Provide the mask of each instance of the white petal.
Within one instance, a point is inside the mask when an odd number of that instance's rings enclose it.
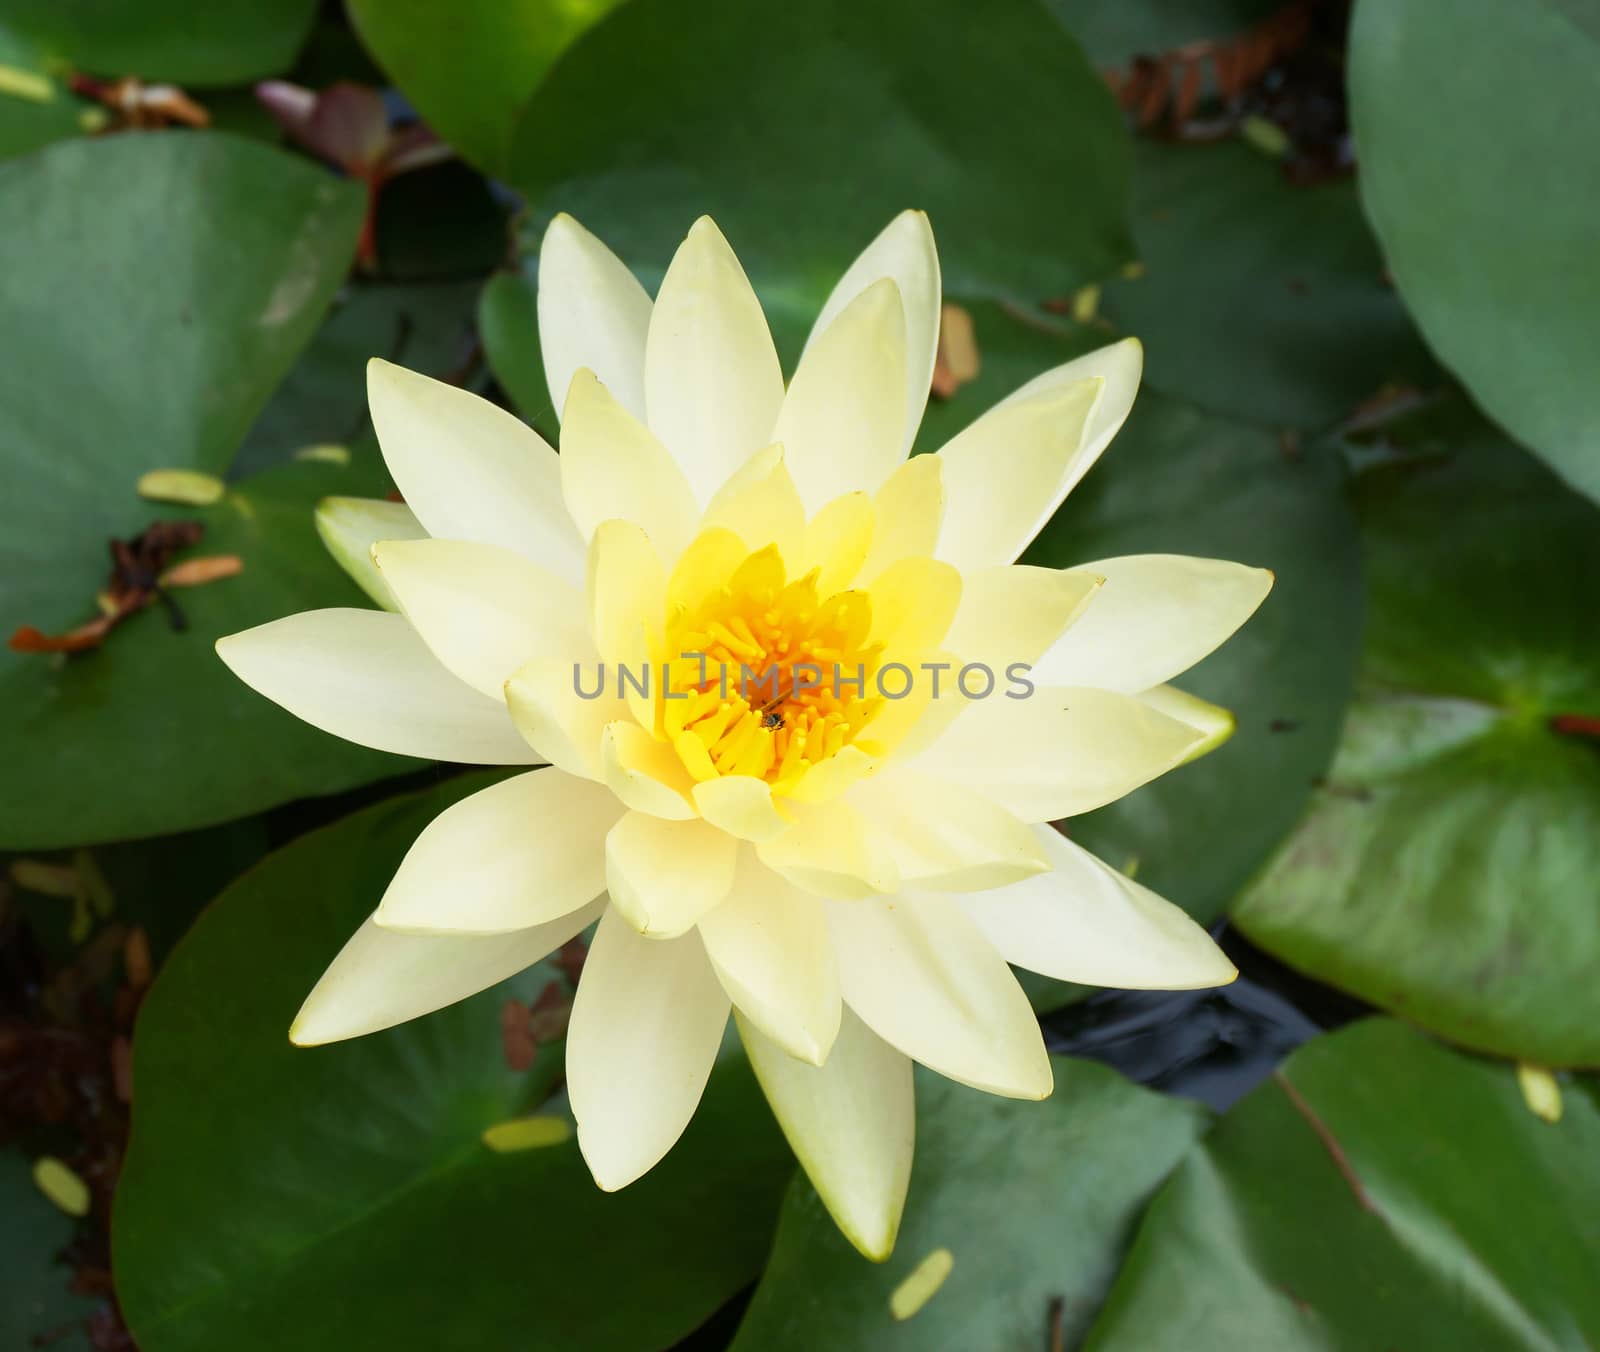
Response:
[[[885,277],[865,288],[808,346],[785,396],[773,438],[784,446],[788,465],[808,511],[815,512],[832,499],[854,490],[876,491],[904,459],[906,333],[904,312],[894,279]]]
[[[594,922],[605,905],[602,897],[565,915],[516,933],[488,936],[397,934],[368,919],[343,948],[306,999],[290,1031],[290,1040],[301,1046],[319,1045],[380,1031],[462,1000],[535,964]]]
[[[937,452],[943,464],[945,510],[936,555],[966,571],[1012,563],[1043,526],[1085,469],[1087,438],[1104,391],[1100,380],[1088,380],[1042,392],[1028,400],[995,406]]]
[[[699,920],[699,932],[718,977],[739,1012],[790,1055],[820,1066],[827,1060],[840,1027],[841,1007],[839,980],[822,903],[760,865],[746,847],[729,897]]]
[[[763,780],[745,775],[727,775],[695,784],[693,794],[695,805],[708,822],[738,838],[758,842],[772,839],[787,829],[789,822],[779,811],[772,797],[770,786]]]
[[[662,282],[651,317],[646,349],[645,382],[649,426],[673,454],[702,504],[752,454],[769,444],[784,392],[781,370],[762,309],[732,249],[709,217],[700,218],[677,251]]]
[[[1256,611],[1272,587],[1273,575],[1269,570],[1218,560],[1172,555],[1138,555],[1087,563],[1074,571],[1106,578],[1081,618],[1038,660],[1033,678],[1041,684],[1096,686],[1134,694],[1170,680],[1215,650]]]
[[[906,888],[948,891],[974,891],[1003,886],[1048,870],[1050,866],[1028,826],[978,792],[963,785],[917,773],[914,768],[894,768],[855,787],[848,800],[866,822],[869,834],[887,849]]]
[[[503,781],[458,802],[433,820],[409,850],[373,917],[382,927],[413,933],[456,934],[505,933],[541,924],[585,904],[605,890],[604,839],[623,809],[606,787],[548,768]]]
[[[960,898],[962,909],[1011,964],[1062,980],[1127,989],[1193,989],[1229,984],[1238,973],[1203,928],[1181,909],[1128,878],[1047,825],[1034,828],[1054,870],[1004,888]]]
[[[556,411],[563,409],[573,375],[582,367],[592,369],[624,408],[643,421],[645,416],[644,353],[652,306],[648,293],[627,268],[604,244],[566,213],[558,213],[546,229],[539,256],[537,311],[541,349],[548,389]]]
[[[368,363],[368,391],[371,414],[387,466],[408,505],[432,537],[496,544],[518,551],[550,571],[575,582],[583,579],[584,549],[562,501],[557,455],[535,431],[511,414],[475,394],[375,358]]]
[[[734,883],[739,841],[701,820],[672,821],[640,812],[628,812],[611,830],[605,841],[606,879],[615,907],[639,933],[655,938],[670,938],[683,934],[728,897]]]
[[[847,269],[823,306],[806,345],[807,352],[838,315],[863,291],[882,278],[894,279],[903,306],[906,359],[904,365],[906,406],[903,425],[904,449],[909,454],[928,399],[936,357],[941,306],[941,285],[939,261],[931,227],[924,211],[906,210],[896,217]]]
[[[617,692],[617,671],[600,663],[597,654],[586,659],[538,658],[518,669],[505,684],[505,699],[514,723],[526,742],[551,764],[575,776],[598,781],[606,778],[601,745],[607,725],[627,716],[627,703]],[[599,686],[593,698],[584,697]]]
[[[852,1012],[845,1008],[837,1039],[824,1067],[814,1067],[791,1056],[736,1011],[735,1015],[751,1064],[789,1144],[835,1222],[855,1247],[874,1262],[886,1260],[894,1246],[908,1187],[914,1148],[915,1109],[912,1062],[877,1036]]]
[[[695,933],[668,940],[647,939],[637,934],[614,908],[606,909],[594,938],[579,984],[568,1033],[566,1062],[569,1099],[577,1124],[579,1147],[598,1185],[607,1192],[622,1188],[652,1168],[679,1138],[695,1111],[719,1049],[730,1006]]]
[[[360,745],[404,755],[475,764],[536,764],[540,758],[517,733],[502,701],[490,699],[459,681],[439,663],[409,623],[397,614],[357,609],[327,609],[296,614],[217,640],[216,653],[243,682],[312,726]]]
[[[967,706],[940,738],[913,763],[918,770],[973,787],[1026,822],[1051,821],[1101,807],[1184,762],[1203,734],[1132,696],[1086,687],[1038,687],[1028,698],[1016,699],[1001,695]]]
[[[942,644],[968,662],[985,665],[993,674],[997,686],[1003,687],[1007,667],[1015,663],[1034,663],[1080,617],[1101,584],[1092,569],[1063,570],[1017,565],[976,570],[963,575],[961,603]],[[982,672],[971,675],[970,693],[975,698],[985,683]]]
[[[508,548],[467,541],[424,539],[380,542],[373,547],[373,559],[404,614],[437,658],[457,677],[490,698],[503,699],[505,683],[518,669],[539,656],[577,660],[591,651],[583,596],[577,587]]]
[[[1052,1091],[1052,1071],[1035,1015],[1009,967],[952,900],[936,894],[903,894],[897,897],[827,904],[846,1002],[879,1036],[915,1060],[952,1079],[989,1092],[1025,1099],[1042,1099]]]
[[[561,479],[567,506],[583,539],[587,542],[601,522],[615,517],[632,521],[644,530],[665,560],[675,560],[694,535],[701,514],[687,483],[672,457],[645,425],[628,411],[586,367],[576,374],[567,397],[561,430]]]
[[[807,515],[786,464],[785,448],[774,443],[752,456],[714,493],[702,519],[702,528],[713,533],[712,541],[721,540],[721,530],[732,531],[751,553],[775,543],[786,558],[794,555],[802,539]],[[710,542],[703,548],[721,548]]]
[[[405,540],[425,538],[428,534],[409,507],[404,504],[385,500],[334,496],[321,499],[315,511],[316,529],[326,549],[353,580],[379,605],[391,611],[398,608],[371,557],[371,547],[380,540]]]

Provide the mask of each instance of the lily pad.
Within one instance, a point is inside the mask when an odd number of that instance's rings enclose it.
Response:
[[[1600,413],[1595,316],[1600,310],[1600,255],[1595,246],[1594,204],[1600,193],[1600,164],[1587,137],[1574,134],[1573,109],[1592,107],[1600,94],[1600,0],[1530,0],[1509,6],[1490,0],[1365,0],[1357,5],[1350,36],[1351,111],[1362,163],[1361,194],[1401,291],[1430,343],[1491,416],[1540,454],[1573,486],[1600,499]]]
[[[539,226],[556,210],[570,211],[642,274],[659,277],[691,222],[703,212],[716,217],[765,301],[814,314],[847,264],[896,214],[910,205],[927,209],[940,242],[946,287],[954,292],[1033,299],[1061,293],[1115,269],[1131,255],[1126,224],[1128,148],[1118,109],[1096,71],[1038,0],[995,0],[982,6],[949,6],[933,18],[917,0],[825,0],[803,5],[760,5],[741,0],[628,0],[576,42],[536,91],[514,133],[506,178],[530,198]]]
[[[198,86],[226,85],[281,73],[290,66],[311,24],[317,0],[211,0],[197,7],[186,0],[140,0],[136,5],[120,0],[7,0],[6,25],[35,39],[46,51],[82,70],[113,77],[133,74],[146,81],[169,81]]]
[[[1138,1352],[1175,1346],[1202,1352],[1263,1348],[1294,1352],[1341,1348],[1543,1349],[1592,1345],[1600,1335],[1600,1299],[1592,1277],[1600,1240],[1600,1102],[1591,1081],[1565,1084],[1563,1119],[1553,1126],[1528,1110],[1511,1069],[1450,1051],[1396,1022],[1373,1018],[1314,1041],[1224,1117],[1151,1203],[1131,1253],[1087,1342],[1087,1352]]]
[[[0,19],[0,67],[6,68],[7,86],[0,90],[0,161],[28,153],[51,142],[80,134],[83,130],[78,116],[91,106],[72,95],[58,77],[44,49]]]
[[[351,1042],[300,1050],[285,1038],[294,1011],[328,962],[372,908],[407,847],[433,816],[490,778],[472,773],[422,794],[392,799],[294,842],[225,891],[177,948],[144,1002],[135,1039],[136,1123],[114,1210],[114,1250],[122,1309],[145,1352],[296,1347],[300,1349],[580,1346],[648,1352],[683,1336],[757,1274],[793,1162],[748,1071],[737,1059],[717,1070],[695,1123],[664,1164],[619,1194],[594,1187],[573,1141],[504,1154],[483,1145],[483,1130],[534,1109],[560,1073],[560,1048],[546,1047],[530,1073],[506,1068],[498,1024],[503,999],[535,995],[554,975],[548,964],[426,1018]]]
[[[27,335],[27,361],[0,365],[0,457],[9,487],[0,508],[0,572],[8,579],[0,630],[66,631],[92,618],[109,569],[108,540],[130,538],[157,520],[200,519],[209,530],[197,554],[238,554],[243,573],[180,594],[191,627],[175,634],[157,608],[124,622],[98,651],[65,659],[0,651],[0,753],[13,768],[0,789],[0,848],[39,848],[190,829],[253,811],[301,794],[334,791],[410,765],[311,735],[269,704],[247,697],[213,657],[211,638],[291,610],[346,602],[356,594],[319,549],[309,514],[320,495],[362,491],[383,482],[365,466],[311,466],[240,486],[210,509],[141,500],[135,485],[151,469],[223,473],[247,429],[313,330],[352,255],[361,213],[360,191],[289,155],[226,135],[159,133],[62,143],[0,167],[0,195],[29,209],[10,213],[0,231],[0,269],[8,279],[2,308],[8,332]]]
[[[784,1204],[772,1256],[733,1346],[734,1352],[828,1348],[830,1352],[1044,1347],[1055,1307],[1066,1346],[1081,1334],[1113,1278],[1143,1204],[1206,1126],[1207,1113],[1197,1105],[1152,1094],[1094,1063],[1055,1058],[1056,1093],[1041,1104],[995,1098],[924,1072],[918,1079],[918,1135],[909,1199],[893,1257],[882,1265],[869,1262],[843,1239],[806,1179],[798,1176]],[[897,1318],[890,1305],[897,1292],[937,1250],[949,1250],[949,1275],[909,1317]]]
[[[1422,381],[1434,368],[1397,295],[1384,279],[1382,261],[1349,179],[1298,187],[1287,180],[1276,163],[1239,141],[1208,145],[1176,145],[1140,139],[1134,157],[1134,226],[1142,267],[1136,276],[1108,280],[1099,312],[1118,331],[1138,335],[1147,346],[1146,378],[1150,386],[1217,413],[1267,424],[1319,430],[1335,423],[1385,384]]]
[[[458,0],[445,7],[427,0],[351,0],[350,15],[370,52],[432,128],[470,161],[488,173],[504,170],[511,132],[518,115],[553,64],[576,39],[618,4],[620,0]]]
[[[74,1233],[74,1221],[54,1206],[36,1186],[32,1177],[32,1161],[19,1151],[9,1149],[0,1155],[0,1258],[0,1344],[19,1349],[48,1346],[58,1352],[79,1352],[92,1346],[82,1326],[96,1311],[97,1301],[72,1291],[73,1268],[59,1258]]]
[[[1369,594],[1361,688],[1337,757],[1302,823],[1234,909],[1234,921],[1250,938],[1300,969],[1470,1047],[1553,1065],[1600,1064],[1600,1032],[1589,1005],[1572,994],[1591,988],[1600,952],[1594,921],[1595,881],[1600,872],[1600,653],[1595,597],[1600,591],[1600,510],[1465,409],[1445,406],[1390,431],[1413,455],[1362,475],[1359,501]]]

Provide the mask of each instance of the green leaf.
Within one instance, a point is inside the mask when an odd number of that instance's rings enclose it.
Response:
[[[908,1203],[893,1257],[881,1266],[862,1258],[839,1233],[807,1181],[798,1176],[785,1202],[772,1256],[734,1345],[735,1352],[827,1348],[830,1352],[1044,1347],[1053,1302],[1061,1302],[1066,1346],[1074,1343],[1109,1286],[1143,1203],[1205,1127],[1205,1109],[1143,1090],[1096,1063],[1055,1058],[1056,1093],[1043,1103],[1022,1103],[981,1093],[928,1073],[919,1073],[917,1143]],[[936,1249],[949,1249],[954,1261],[949,1275],[921,1310],[902,1322],[891,1315],[890,1296]]]
[[[324,495],[365,495],[375,488],[374,474],[360,466],[303,463],[283,466],[243,482],[209,509],[142,502],[127,483],[115,533],[131,535],[153,520],[200,520],[207,532],[192,555],[235,554],[244,564],[240,575],[172,592],[188,626],[175,632],[159,604],[122,622],[98,650],[61,659],[7,652],[0,656],[0,758],[19,769],[0,782],[0,848],[41,848],[162,834],[223,822],[305,795],[336,792],[417,768],[420,761],[363,749],[312,728],[242,685],[214,654],[214,639],[293,612],[325,606],[366,606],[369,602],[327,555],[314,529],[313,509]],[[63,543],[46,520],[16,525],[4,547],[22,557],[59,560],[65,576],[87,561],[94,572],[72,592],[62,580],[28,616],[55,616],[66,629],[93,614],[93,590],[105,580],[105,542],[77,530]]]
[[[1123,69],[1138,55],[1156,56],[1198,42],[1223,40],[1240,35],[1282,7],[1277,0],[1088,0],[1045,0],[1052,12],[1078,39],[1099,68]]]
[[[1320,430],[1341,419],[1387,382],[1416,382],[1429,374],[1433,365],[1383,273],[1382,262],[1348,180],[1296,187],[1273,161],[1239,142],[1190,146],[1139,140],[1134,161],[1134,223],[1143,272],[1105,283],[1100,312],[1116,329],[1139,336],[1147,346],[1146,377],[1151,386],[1222,414],[1270,424]]]
[[[520,414],[554,445],[558,442],[558,422],[544,373],[536,310],[536,285],[529,272],[498,272],[485,284],[479,300],[478,325],[488,365]]]
[[[469,774],[425,794],[388,801],[293,843],[235,884],[204,915],[164,968],[141,1011],[133,1055],[139,1109],[114,1211],[114,1251],[121,1305],[144,1352],[270,1348],[599,1347],[647,1352],[679,1339],[757,1275],[792,1160],[742,1062],[719,1068],[692,1127],[662,1165],[617,1195],[599,1192],[573,1142],[502,1155],[481,1144],[483,1130],[535,1107],[559,1072],[560,1051],[548,1048],[528,1075],[505,1068],[497,1017],[505,997],[529,998],[551,978],[548,964],[438,1013],[381,1034],[323,1048],[297,1049],[285,1037],[294,1012],[323,969],[372,908],[410,842],[438,812],[488,780]]]
[[[140,500],[135,484],[149,469],[180,468],[221,474],[256,415],[309,336],[349,262],[361,216],[360,191],[289,155],[223,135],[160,133],[64,142],[0,167],[0,198],[21,205],[0,226],[4,327],[26,346],[26,359],[0,365],[0,455],[8,488],[0,507],[0,573],[7,578],[6,632],[22,624],[57,633],[90,619],[108,571],[107,540],[130,538],[155,520],[199,518],[209,527],[198,553],[238,553],[244,574],[179,594],[192,627],[174,634],[157,609],[127,621],[100,651],[68,660],[0,652],[0,754],[18,769],[0,786],[0,847],[33,848],[183,830],[247,813],[300,794],[341,789],[409,764],[318,738],[232,682],[211,651],[212,637],[309,605],[346,603],[356,594],[321,555],[309,516],[321,494],[362,491],[372,474],[322,465],[241,487],[207,510]]]
[[[1600,1109],[1592,1083],[1570,1082],[1564,1089],[1564,1117],[1553,1126],[1535,1117],[1523,1101],[1511,1069],[1453,1053],[1400,1024],[1375,1018],[1311,1042],[1224,1118],[1150,1205],[1132,1252],[1086,1345],[1087,1352],[1133,1352],[1182,1347],[1186,1352],[1406,1348],[1542,1349],[1589,1346],[1600,1336],[1600,1304],[1592,1274],[1600,1233]]]
[[[1293,965],[1465,1045],[1553,1065],[1600,1063],[1600,1034],[1591,1009],[1571,992],[1588,988],[1600,958],[1594,915],[1594,879],[1600,875],[1600,740],[1557,731],[1550,720],[1565,713],[1600,721],[1600,634],[1593,601],[1600,588],[1600,511],[1464,410],[1447,407],[1389,435],[1422,440],[1421,457],[1371,469],[1361,479],[1360,508],[1369,594],[1361,689],[1333,767],[1300,826],[1234,910],[1244,933]]]
[[[643,276],[659,277],[696,216],[709,212],[727,235],[770,311],[816,313],[841,271],[900,210],[927,209],[940,242],[946,289],[956,293],[1043,299],[1104,275],[1127,259],[1127,142],[1114,101],[1077,46],[1036,0],[1002,0],[930,13],[916,0],[762,5],[740,0],[630,0],[593,28],[558,64],[532,99],[515,132],[507,178],[530,197],[541,225],[556,210],[570,211]],[[792,358],[799,346],[780,333],[780,352]]]
[[[109,77],[133,74],[146,81],[170,81],[193,86],[227,85],[281,73],[291,65],[313,19],[317,0],[209,0],[201,6],[181,0],[7,0],[6,25],[37,40],[44,50],[82,70]]]
[[[230,468],[236,477],[279,462],[310,445],[331,444],[370,449],[372,432],[367,410],[366,365],[376,355],[438,379],[460,370],[471,347],[473,308],[479,290],[474,282],[425,285],[352,284],[341,290],[325,320],[288,375],[256,419]]]
[[[1350,36],[1351,112],[1361,155],[1363,198],[1401,291],[1431,344],[1493,418],[1547,459],[1569,483],[1600,499],[1600,387],[1595,378],[1595,314],[1600,311],[1600,256],[1595,249],[1595,203],[1600,194],[1600,162],[1587,138],[1574,134],[1573,111],[1600,100],[1600,0],[1531,0],[1511,6],[1488,0],[1361,0]]]
[[[582,34],[618,4],[620,0],[459,0],[445,7],[428,0],[350,0],[350,16],[374,57],[434,130],[479,168],[498,175],[504,168],[512,129],[518,114],[558,58]]]

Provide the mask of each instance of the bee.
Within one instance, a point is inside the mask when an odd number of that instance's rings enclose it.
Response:
[[[783,729],[785,725],[785,716],[777,710],[770,708],[762,712],[761,723],[763,728],[774,731]]]

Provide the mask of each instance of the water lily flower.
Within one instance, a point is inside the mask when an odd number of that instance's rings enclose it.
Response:
[[[869,1257],[888,1256],[904,1202],[913,1150],[913,1062],[993,1094],[1040,1100],[1053,1082],[1038,1023],[1008,963],[1065,980],[1125,987],[1196,988],[1229,982],[1236,971],[1195,922],[1048,824],[1104,805],[1219,743],[1232,728],[1227,713],[1166,684],[1225,640],[1264,599],[1271,574],[1229,562],[1161,555],[1105,559],[1058,571],[1013,562],[1124,423],[1141,376],[1141,348],[1125,340],[1038,376],[931,455],[908,456],[929,393],[941,304],[938,260],[927,218],[907,211],[869,245],[832,291],[787,385],[758,299],[728,243],[709,218],[692,226],[653,299],[620,260],[569,216],[556,216],[541,244],[538,311],[545,375],[562,411],[559,452],[495,404],[376,359],[369,368],[370,411],[402,504],[330,501],[318,519],[326,541],[382,608],[299,613],[222,640],[218,652],[242,680],[311,724],[365,746],[454,762],[530,766],[444,811],[415,842],[376,908],[307,998],[290,1036],[314,1045],[390,1027],[489,987],[597,924],[571,1015],[565,1066],[581,1151],[601,1188],[626,1186],[661,1160],[691,1119],[733,1014],[753,1068],[796,1154],[844,1232]],[[804,662],[838,668],[816,686],[799,675]],[[761,679],[749,690],[717,673],[741,667]],[[595,693],[599,670],[636,674]]]

